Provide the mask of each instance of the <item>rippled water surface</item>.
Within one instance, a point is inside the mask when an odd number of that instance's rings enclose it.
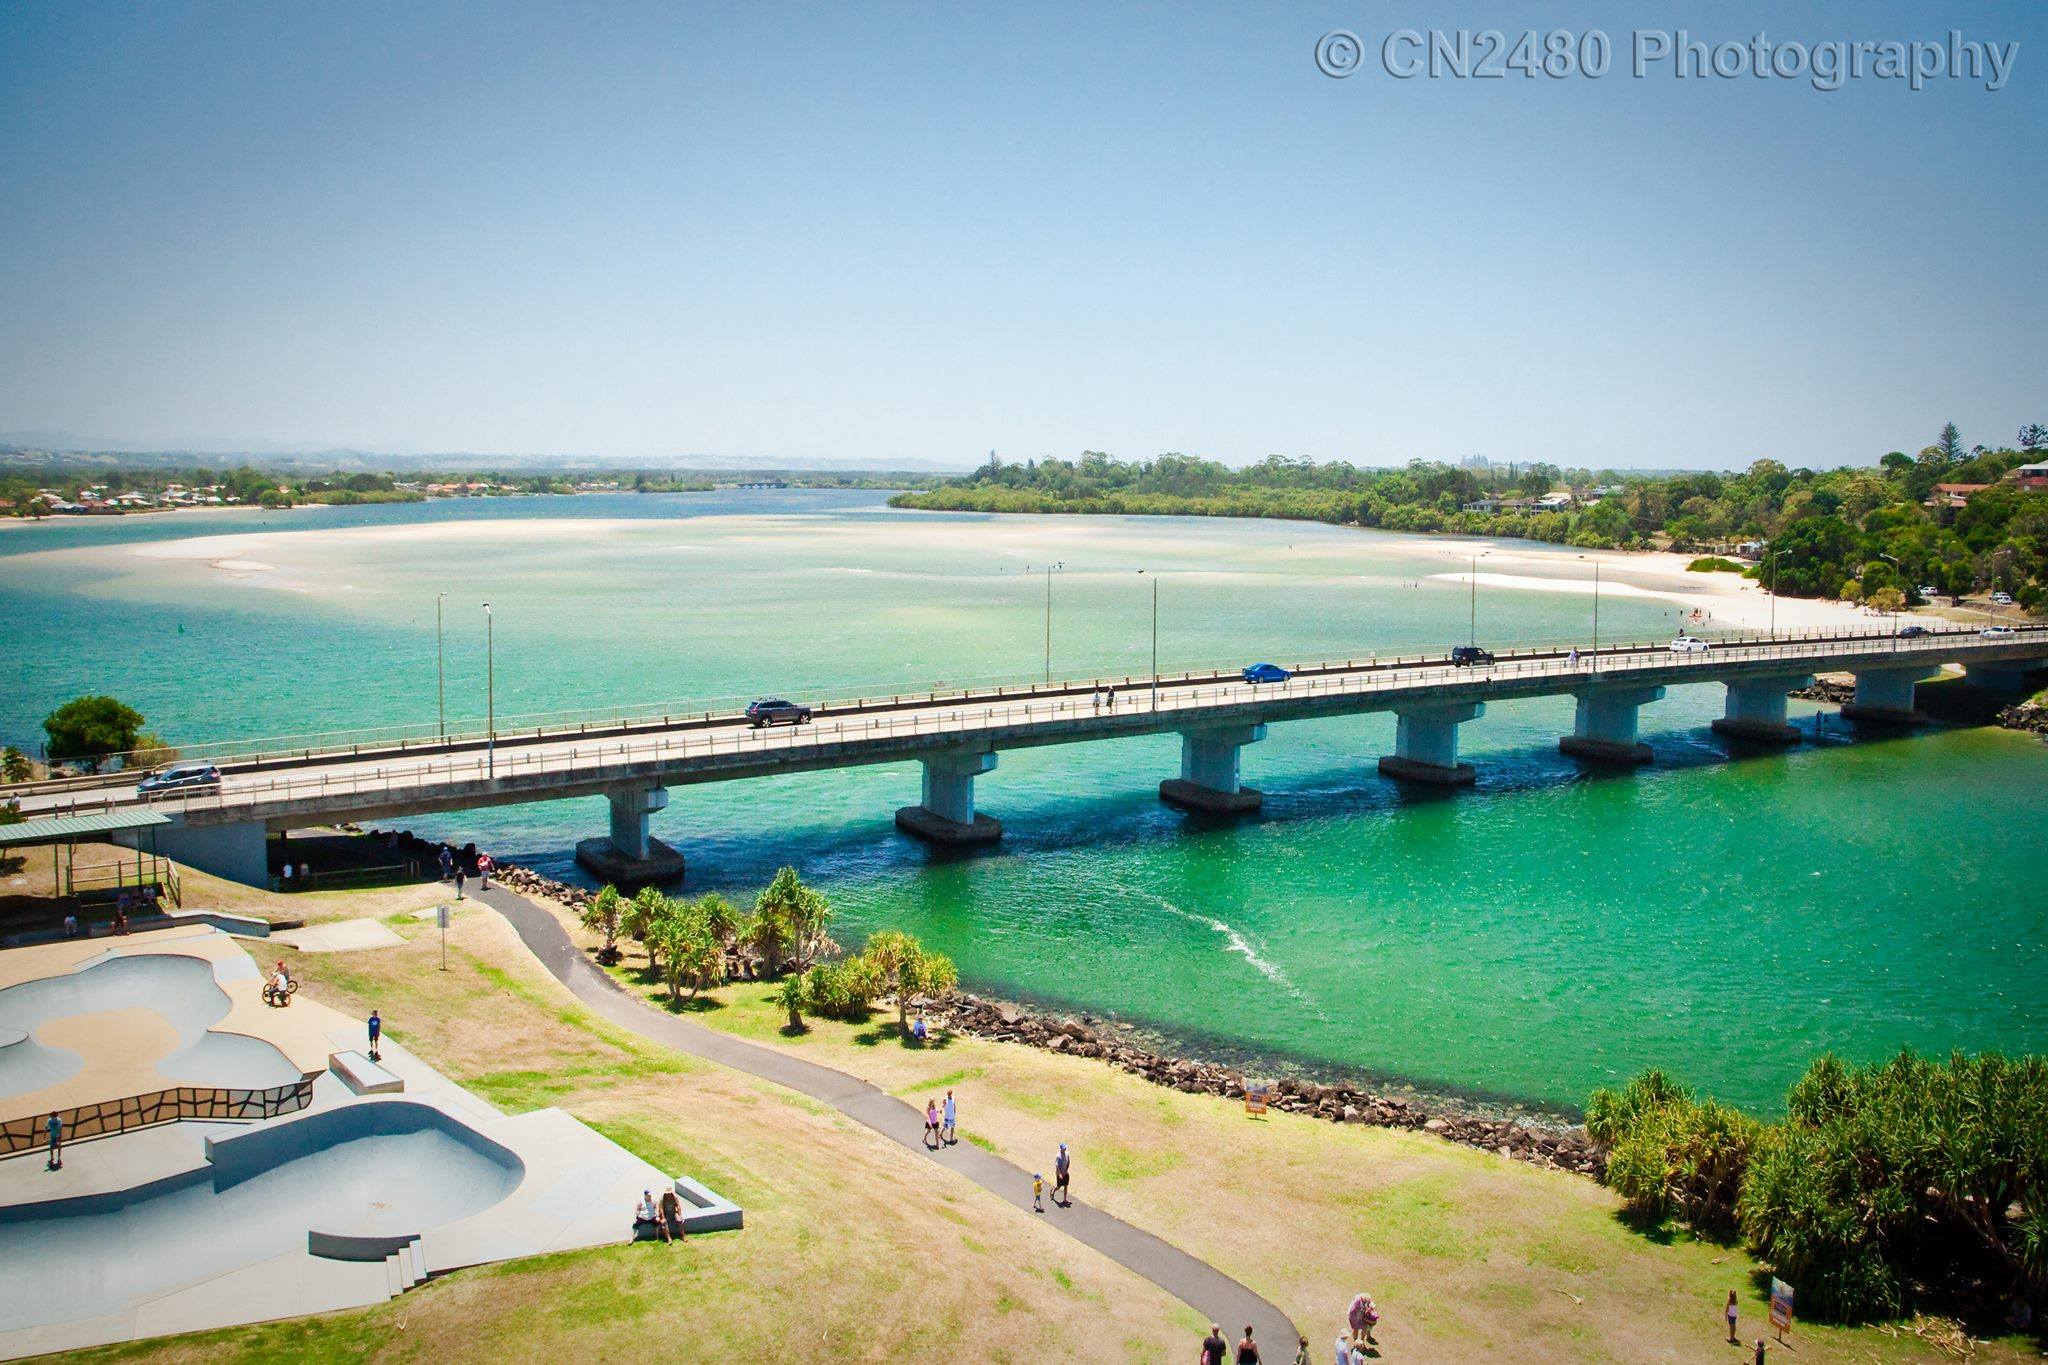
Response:
[[[1245,753],[1246,779],[1268,795],[1258,819],[1215,825],[1161,807],[1155,785],[1178,768],[1170,736],[1007,753],[977,795],[1008,832],[991,855],[941,858],[896,834],[890,815],[918,786],[910,765],[676,790],[655,831],[690,857],[690,885],[750,897],[781,862],[794,862],[834,896],[844,941],[895,923],[954,953],[970,986],[1118,1016],[1216,1052],[1559,1106],[1653,1061],[1736,1102],[1767,1110],[1815,1051],[2048,1047],[2048,863],[2040,836],[2048,747],[2006,732],[1941,729],[1889,740],[1831,730],[1794,752],[1736,759],[1706,732],[1722,689],[1681,687],[1642,714],[1657,766],[1596,778],[1556,753],[1570,702],[1503,703],[1463,731],[1480,786],[1448,798],[1407,795],[1373,773],[1393,731],[1388,716],[1283,725]],[[10,635],[0,734],[31,740],[51,705],[88,688],[127,698],[175,741],[436,721],[435,593],[445,592],[445,679],[451,725],[484,712],[484,600],[493,603],[498,717],[647,701],[904,690],[935,679],[1028,679],[1045,669],[1046,567],[1053,563],[1051,669],[1064,676],[1146,669],[1156,577],[1163,666],[1385,654],[1462,641],[1474,607],[1457,547],[1300,524],[1170,519],[991,519],[889,512],[878,493],[778,492],[492,501],[75,522],[0,531],[0,615]],[[603,829],[603,804],[588,799],[418,820],[421,832],[472,838],[563,876],[574,839]],[[1490,643],[1586,638],[1591,601],[1582,595],[1482,587],[1475,631]],[[1668,635],[1676,610],[1667,599],[1607,596],[1600,605],[1603,638]],[[1548,557],[1520,575],[1584,578],[1575,552],[1499,547]]]

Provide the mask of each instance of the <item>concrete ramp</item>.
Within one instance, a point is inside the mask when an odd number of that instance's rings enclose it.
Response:
[[[352,1050],[334,1053],[329,1060],[329,1069],[337,1076],[357,1095],[402,1093],[406,1087],[402,1078],[372,1061],[361,1052]]]

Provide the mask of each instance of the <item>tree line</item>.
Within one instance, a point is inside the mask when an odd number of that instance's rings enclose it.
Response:
[[[689,901],[648,886],[629,899],[608,884],[581,911],[581,923],[601,940],[598,961],[609,966],[621,962],[620,937],[638,941],[646,957],[645,973],[667,987],[672,1005],[681,1005],[726,982],[733,959],[743,953],[753,955],[765,977],[779,980],[776,1002],[787,1013],[791,1031],[803,1030],[805,1014],[864,1023],[876,1000],[893,996],[900,1028],[907,1037],[909,1004],[918,997],[943,995],[958,985],[957,969],[948,956],[925,948],[913,935],[889,929],[872,934],[860,952],[832,960],[840,949],[827,932],[833,913],[826,897],[802,881],[793,868],[784,866],[758,896],[751,913],[742,913],[716,892]]]
[[[1740,472],[1622,473],[1532,464],[1477,467],[1422,460],[1392,470],[1274,456],[1240,469],[1176,452],[1145,461],[1124,461],[1094,450],[1077,458],[989,462],[965,476],[891,498],[896,507],[989,512],[1274,517],[1419,533],[1521,538],[1586,548],[1727,551],[1748,541],[1769,546],[1773,590],[1794,596],[1862,598],[1890,587],[1912,601],[1924,586],[1949,596],[1993,587],[2010,592],[2029,610],[2048,611],[2048,492],[2022,490],[2000,480],[2018,465],[2048,458],[2048,426],[2027,424],[2013,447],[1966,446],[1953,422],[1915,455],[1893,450],[1872,466],[1812,470],[1761,458]],[[1540,497],[1548,492],[1568,495],[1556,510],[1463,510],[1488,499]],[[1953,512],[1926,504],[1941,483],[1990,484]]]
[[[1640,1222],[1653,1227],[1675,1218],[1710,1239],[1739,1240],[1796,1288],[1802,1313],[1838,1321],[1888,1317],[1937,1306],[1991,1311],[2048,1289],[2048,1058],[1955,1054],[1942,1061],[1905,1052],[1885,1063],[1855,1067],[1830,1054],[1815,1061],[1788,1093],[1784,1121],[1769,1124],[1698,1095],[1654,1069],[1617,1090],[1596,1090],[1587,1106],[1587,1133],[1609,1151],[1605,1178]]]

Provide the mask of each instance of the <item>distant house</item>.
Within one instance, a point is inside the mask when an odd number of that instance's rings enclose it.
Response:
[[[1980,483],[1938,483],[1923,505],[1942,512],[1954,511],[1966,505],[1972,495],[1991,485]]]
[[[1572,506],[1575,500],[1570,492],[1552,492],[1544,495],[1536,500],[1536,509],[1540,511],[1563,511]]]
[[[1461,505],[1461,511],[1482,514],[1493,514],[1499,512],[1526,512],[1536,509],[1536,500],[1522,497],[1485,497]]]
[[[2007,472],[2001,480],[2015,485],[2023,491],[2048,491],[2048,462],[2034,462],[2019,466]]]

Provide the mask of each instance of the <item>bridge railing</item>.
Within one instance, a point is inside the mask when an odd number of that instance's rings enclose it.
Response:
[[[608,737],[694,726],[706,728],[738,721],[749,696],[730,696],[506,716],[493,729],[443,729],[434,723],[333,730],[285,736],[175,746],[180,761],[210,761],[229,769],[265,768],[349,758],[400,759],[410,754],[476,750],[492,745],[527,745],[588,735]],[[1014,677],[934,681],[921,688],[887,692],[872,689],[818,700],[818,689],[806,694],[820,715],[854,713],[952,700],[969,701],[1084,693],[1104,687],[1149,685],[1149,675],[1132,674],[1031,681]],[[1895,638],[1890,632],[1870,629],[1814,628],[1777,632],[1721,632],[1714,635],[1716,648],[1762,642],[1781,644]],[[50,780],[4,788],[10,795],[84,793],[134,780],[126,765],[138,755],[114,755],[104,760],[123,769],[94,776]],[[1297,675],[1402,667],[1442,658],[1442,651],[1292,663]],[[1200,665],[1162,674],[1162,686],[1183,687],[1236,678],[1239,666],[1228,664]],[[1499,659],[1558,657],[1576,641],[1526,641],[1496,652]],[[1602,644],[1601,657],[1665,648],[1665,641],[1628,640]],[[1934,637],[1951,638],[1975,634],[1968,629],[1929,632]]]
[[[238,778],[224,788],[159,794],[160,803],[186,810],[207,811],[326,797],[381,804],[460,784],[517,781],[522,789],[550,777],[577,784],[622,780],[651,766],[814,752],[828,745],[894,747],[904,739],[950,737],[969,745],[992,732],[1031,726],[1144,717],[1126,728],[1138,733],[1173,727],[1159,719],[1226,706],[1243,709],[1337,698],[1368,698],[1454,684],[1477,691],[1505,682],[1535,678],[1594,686],[1652,674],[1668,681],[1673,671],[1712,674],[1733,664],[1783,662],[1791,672],[1819,668],[1842,655],[1844,642],[1883,647],[1854,651],[1862,668],[1872,652],[1929,665],[1955,659],[1971,633],[1954,632],[1915,638],[1865,636],[1723,643],[1703,652],[1675,653],[1665,647],[1618,646],[1574,658],[1555,652],[1498,656],[1490,666],[1456,667],[1434,660],[1380,661],[1299,673],[1286,682],[1253,686],[1232,674],[1153,687],[1150,679],[1114,683],[1115,703],[1103,706],[1103,689],[991,699],[934,696],[920,705],[821,718],[808,725],[753,728],[741,725],[586,743],[543,744],[417,761],[338,764],[314,773]],[[2013,643],[2006,640],[1978,642],[1989,648]]]

